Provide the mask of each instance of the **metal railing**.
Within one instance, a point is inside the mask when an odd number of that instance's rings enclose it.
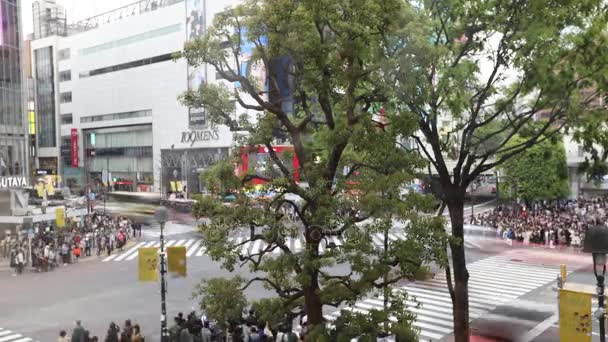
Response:
[[[185,0],[141,0],[130,4],[89,18],[77,22],[73,24],[68,25],[70,33],[78,33],[94,29],[103,25],[109,24],[123,19],[129,17],[152,11],[184,1]]]

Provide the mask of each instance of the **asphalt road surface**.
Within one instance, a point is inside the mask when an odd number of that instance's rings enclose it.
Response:
[[[148,235],[132,248],[110,258],[95,258],[46,273],[29,273],[13,278],[8,271],[0,274],[0,342],[55,341],[61,329],[72,330],[74,320],[79,319],[90,332],[103,340],[109,323],[113,321],[122,325],[126,318],[140,324],[149,341],[158,341],[160,333],[160,289],[158,283],[140,283],[136,281],[137,271],[136,247],[155,244],[154,235]],[[561,262],[569,265],[570,279],[591,284],[594,278],[587,266],[591,257],[552,250],[511,248],[503,243],[471,235],[472,244],[467,244],[467,259],[470,275],[470,304],[474,331],[482,335],[491,335],[507,338],[512,341],[556,341],[556,294],[553,290]],[[188,245],[188,278],[173,278],[168,280],[167,306],[169,322],[179,312],[187,313],[198,305],[191,297],[192,289],[202,279],[234,275],[220,269],[202,250],[197,233],[178,228],[167,239],[170,245]],[[409,292],[412,300],[423,304],[418,308],[412,309],[417,315],[416,326],[420,331],[421,341],[449,341],[452,333],[451,306],[443,272],[431,280],[400,284],[396,287]],[[366,312],[381,305],[380,298],[366,298],[348,309]],[[252,286],[247,293],[249,300],[273,295],[259,286]],[[336,317],[337,312],[327,309],[326,318]],[[242,277],[251,277],[247,270],[236,270]],[[260,246],[250,245],[247,250],[252,251]],[[155,228],[151,226],[148,233],[153,233]],[[293,240],[294,249],[298,242]]]

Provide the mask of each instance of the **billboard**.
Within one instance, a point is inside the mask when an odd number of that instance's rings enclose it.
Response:
[[[188,41],[196,39],[204,35],[206,27],[206,0],[186,0],[186,38]],[[187,76],[188,90],[195,91],[206,81],[206,65],[202,65],[197,67],[188,66],[187,71]],[[189,108],[189,120],[190,126],[206,126],[205,113],[203,108]]]
[[[74,167],[78,167],[79,162],[78,153],[78,132],[76,128],[72,128],[71,131],[71,166]]]

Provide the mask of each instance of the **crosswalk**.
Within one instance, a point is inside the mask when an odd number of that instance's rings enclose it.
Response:
[[[7,329],[0,328],[0,342],[35,342],[35,340],[31,338],[23,336],[23,335]]]
[[[509,255],[497,255],[469,264],[468,269],[470,274],[469,285],[469,296],[470,316],[473,320],[491,311],[497,307],[524,295],[529,292],[553,282],[559,273],[559,265],[548,265],[525,263],[518,261],[513,261]],[[413,325],[420,330],[420,341],[438,341],[452,332],[453,328],[451,299],[447,287],[444,273],[439,273],[431,280],[411,282],[394,291],[406,291],[408,295],[407,305],[409,310],[417,315]],[[367,314],[373,309],[381,310],[383,306],[383,297],[375,297],[366,299],[341,309]],[[335,311],[328,315],[334,319],[340,315],[340,311]]]
[[[192,239],[171,239],[165,240],[165,247],[176,246],[183,246],[187,248],[186,257],[201,256],[207,254],[202,239]],[[160,240],[146,241],[139,242],[134,246],[123,252],[106,257],[102,262],[115,261],[130,261],[137,258],[139,248],[152,247],[160,247]],[[243,243],[247,239],[244,237],[234,237],[231,242],[236,245],[242,244],[240,252],[246,255],[250,255],[258,253],[268,247],[265,242],[260,240]],[[301,252],[304,248],[304,242],[302,238],[286,238],[285,243],[293,253]],[[335,236],[330,236],[320,244],[320,252],[323,253],[327,250],[328,246],[333,243],[336,247],[343,245],[342,238]],[[480,248],[480,242],[483,238],[472,237],[471,239],[465,238],[464,244],[466,248]],[[404,240],[406,235],[402,232],[392,232],[387,235],[390,241]],[[371,236],[373,243],[377,246],[383,246],[384,236],[380,233],[376,233]],[[271,253],[276,255],[282,253],[281,249],[275,248]]]

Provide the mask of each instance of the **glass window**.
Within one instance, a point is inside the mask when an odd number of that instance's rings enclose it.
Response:
[[[38,139],[40,147],[56,147],[55,96],[54,82],[53,53],[52,46],[35,50],[36,86],[36,101],[38,121],[37,120],[38,130]]]
[[[61,117],[61,124],[63,125],[68,124],[72,124],[73,120],[72,118],[72,114],[62,114]]]
[[[80,118],[81,123],[93,122],[102,121],[109,121],[113,120],[128,119],[142,117],[148,117],[152,116],[152,110],[142,110],[129,112],[106,114],[91,116],[85,116]]]
[[[151,64],[173,60],[175,52],[174,53],[166,54],[143,59],[111,66],[101,68],[82,72],[79,73],[79,77],[84,78],[114,72],[127,69],[134,68]]]
[[[154,38],[173,33],[181,31],[181,24],[176,24],[170,26],[150,31],[140,34],[109,42],[97,45],[87,48],[79,50],[81,55],[87,55],[114,48],[121,47],[135,43],[140,41]]]
[[[70,49],[68,48],[64,49],[62,49],[58,51],[58,61],[66,60],[70,58]]]
[[[71,103],[72,101],[72,92],[65,92],[60,94],[60,103]]]
[[[61,71],[59,74],[59,80],[60,82],[71,81],[71,70],[67,70],[65,71]]]

